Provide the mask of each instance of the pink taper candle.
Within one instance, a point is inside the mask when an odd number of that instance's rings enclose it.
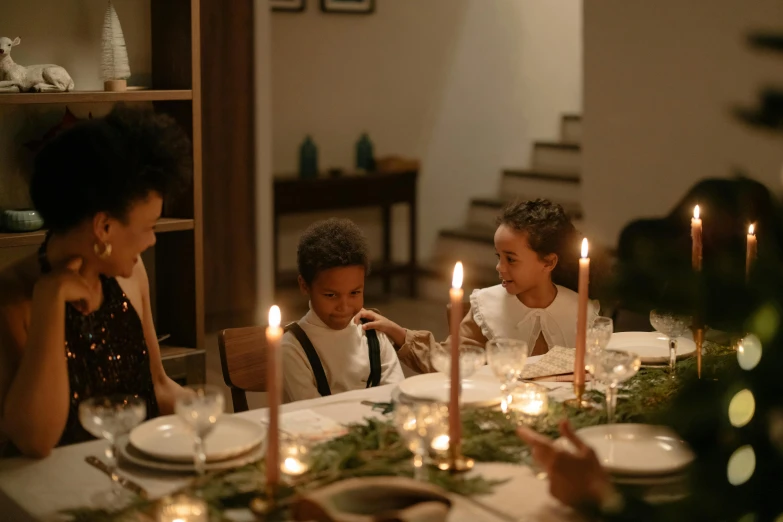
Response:
[[[269,412],[269,418],[267,440],[266,467],[267,495],[274,495],[280,479],[279,448],[279,410],[281,402],[282,388],[282,367],[280,353],[280,341],[284,330],[280,327],[281,321],[281,313],[278,306],[271,306],[269,314],[268,326],[266,330],[267,350],[267,392]]]
[[[462,318],[462,306],[463,292],[462,288],[463,276],[463,266],[461,262],[457,262],[454,268],[452,286],[450,293],[451,314],[450,327],[451,349],[451,362],[449,414],[449,444],[450,454],[453,460],[461,454],[461,437],[460,398],[461,383],[460,372],[460,344],[459,329]]]
[[[702,222],[700,218],[700,209],[697,204],[694,209],[693,218],[691,222],[692,246],[692,266],[695,271],[701,271],[702,265]]]
[[[582,242],[581,253],[581,257],[579,261],[578,298],[577,323],[574,371],[574,387],[578,395],[584,391],[585,379],[585,361],[587,322],[588,296],[590,261],[588,255],[588,243],[585,237]],[[581,399],[579,395],[576,399]]]
[[[749,279],[752,266],[756,259],[757,255],[757,239],[755,235],[755,224],[750,224],[748,231],[747,239],[746,258],[746,280]]]

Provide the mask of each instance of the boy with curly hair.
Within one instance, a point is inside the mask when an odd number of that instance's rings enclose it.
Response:
[[[371,330],[366,331],[354,320],[363,309],[365,278],[370,269],[368,245],[360,229],[350,220],[333,218],[312,224],[300,238],[297,254],[300,290],[309,297],[310,311],[300,320],[287,326],[282,342],[284,402],[289,402],[398,382],[404,378],[393,344],[385,334]]]

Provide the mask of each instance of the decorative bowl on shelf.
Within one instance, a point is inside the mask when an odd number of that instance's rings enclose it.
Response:
[[[2,222],[5,229],[12,232],[28,232],[37,230],[43,227],[43,220],[36,210],[28,209],[21,210],[4,210]]]

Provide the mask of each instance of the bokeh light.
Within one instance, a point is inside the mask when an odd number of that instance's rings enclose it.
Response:
[[[734,395],[730,402],[728,410],[728,415],[732,426],[739,428],[748,424],[752,419],[755,412],[755,399],[751,391],[747,389],[743,389]]]
[[[762,346],[759,337],[753,334],[749,334],[743,338],[738,347],[737,356],[740,367],[745,370],[751,370],[757,366],[762,356]]]
[[[733,453],[729,459],[727,469],[727,476],[729,483],[735,486],[741,485],[748,481],[752,476],[755,470],[756,462],[756,457],[753,449],[750,445],[746,445],[739,448]]]

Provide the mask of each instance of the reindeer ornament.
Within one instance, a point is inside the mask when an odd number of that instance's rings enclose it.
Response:
[[[20,37],[13,40],[6,37],[0,37],[0,93],[5,92],[57,92],[70,91],[74,89],[74,83],[67,71],[62,67],[50,64],[34,65],[26,67],[15,63],[11,57],[11,49],[21,43]]]

